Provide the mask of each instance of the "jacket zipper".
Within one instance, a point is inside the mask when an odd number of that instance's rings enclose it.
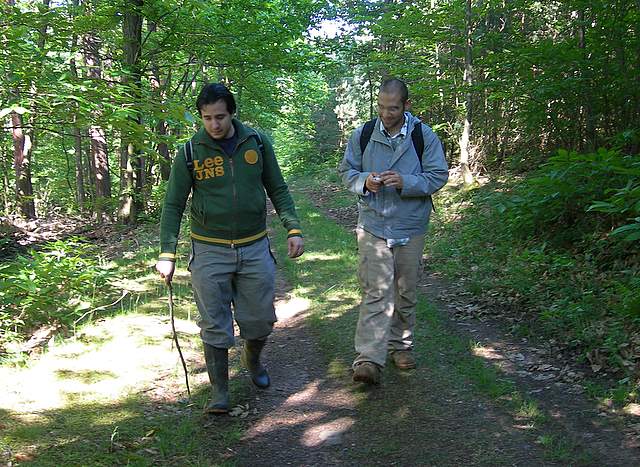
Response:
[[[236,218],[235,216],[237,212],[236,205],[237,207],[237,193],[235,181],[233,159],[230,155],[229,159],[232,181],[231,179],[232,187],[233,201],[232,205],[233,211],[232,218],[233,216],[232,223],[232,231],[231,248],[235,248],[234,241],[236,234]]]

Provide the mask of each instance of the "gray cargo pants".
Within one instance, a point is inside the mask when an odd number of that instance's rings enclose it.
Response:
[[[194,294],[200,317],[198,324],[203,342],[218,348],[231,348],[234,344],[233,318],[237,322],[241,337],[250,340],[265,338],[270,334],[276,321],[274,305],[275,281],[275,261],[270,251],[268,237],[264,238],[250,245],[232,248],[192,241],[192,256],[189,266],[192,276],[192,283]]]

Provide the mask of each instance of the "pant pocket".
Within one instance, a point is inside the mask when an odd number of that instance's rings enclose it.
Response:
[[[268,236],[267,237],[267,248],[271,257],[276,265],[278,264],[276,259],[272,251],[271,246],[270,240]]]
[[[195,248],[193,240],[191,243],[191,249],[190,254],[187,265],[187,270],[190,272],[192,272],[192,263],[194,262],[195,258]]]

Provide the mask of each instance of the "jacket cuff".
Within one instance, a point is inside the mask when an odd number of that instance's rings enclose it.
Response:
[[[302,232],[300,229],[291,229],[288,231],[287,238],[296,237],[303,237]]]
[[[360,195],[365,195],[369,192],[366,188],[366,181],[369,175],[369,172],[364,172],[359,174],[355,182],[355,192]]]
[[[159,260],[163,261],[167,261],[176,262],[176,254],[172,253],[168,253],[164,252],[166,253],[161,253],[159,256]]]

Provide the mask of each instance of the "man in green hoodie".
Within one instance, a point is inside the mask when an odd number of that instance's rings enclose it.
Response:
[[[170,282],[175,271],[176,249],[182,216],[190,193],[192,197],[190,214],[192,249],[188,267],[192,275],[192,285],[200,316],[199,322],[213,398],[204,409],[209,413],[227,413],[229,409],[228,380],[228,349],[234,345],[233,318],[245,343],[241,358],[257,388],[267,388],[270,383],[269,375],[260,361],[260,354],[276,320],[274,305],[275,283],[275,261],[271,253],[266,230],[266,194],[270,198],[288,234],[288,257],[299,257],[305,251],[302,234],[293,201],[283,178],[270,141],[235,118],[236,104],[232,93],[223,84],[206,84],[195,102],[204,126],[191,138],[192,158],[185,157],[185,147],[181,148],[173,163],[167,189],[160,225],[161,253],[155,269],[166,282]]]

